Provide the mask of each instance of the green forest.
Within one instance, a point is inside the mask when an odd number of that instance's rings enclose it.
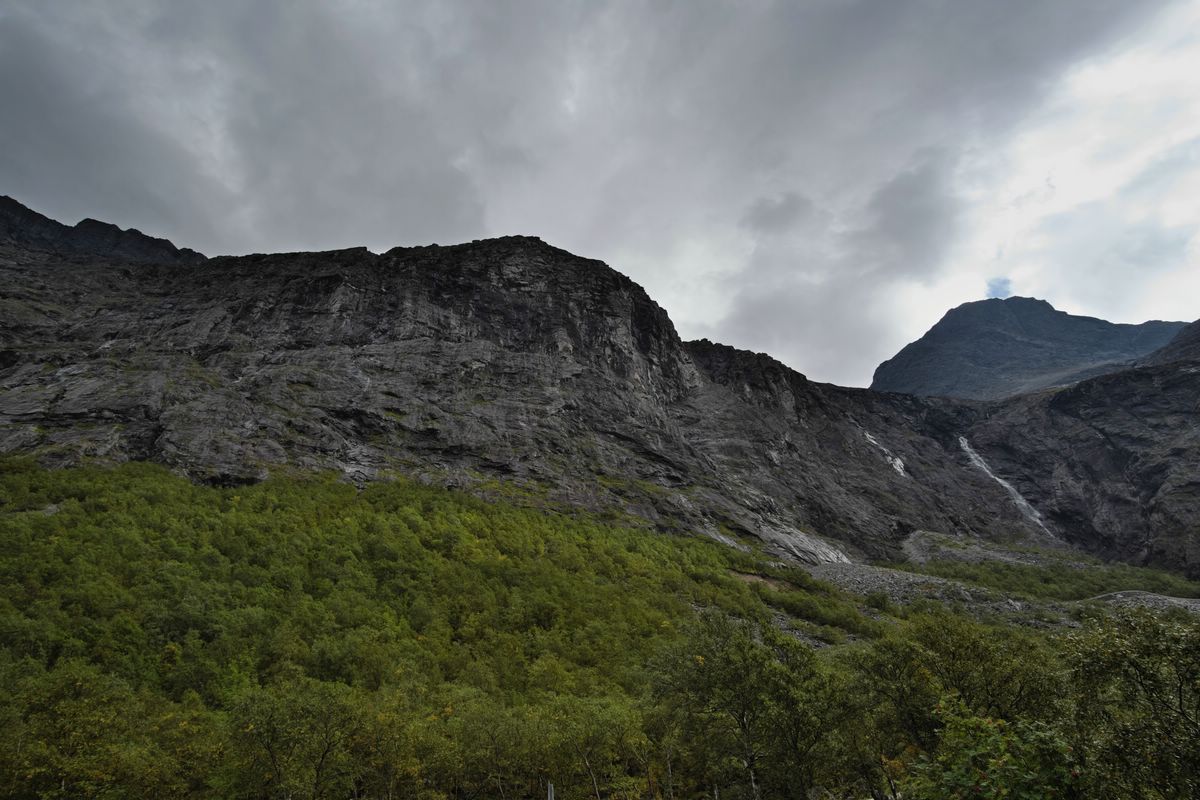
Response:
[[[1200,623],[1184,615],[1082,608],[1074,625],[1042,626],[984,619],[930,601],[906,606],[848,595],[757,553],[590,516],[491,502],[398,478],[359,489],[331,477],[280,477],[239,489],[200,486],[147,463],[46,471],[26,459],[0,461],[0,796],[11,798],[227,798],[308,800],[354,798],[543,798],[615,798],[856,798],[1193,798],[1200,794]],[[984,575],[1004,588],[1021,576]]]

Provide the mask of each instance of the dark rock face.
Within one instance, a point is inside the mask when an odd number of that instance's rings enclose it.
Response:
[[[997,471],[1003,473],[1043,515],[1051,529],[1091,551],[1137,563],[1150,562],[1184,569],[1193,576],[1200,572],[1200,362],[1179,362],[1168,365],[1132,369],[1082,382],[1068,388],[1017,398],[994,409],[990,416],[973,427],[972,437]]]
[[[914,529],[1049,542],[1052,533],[1116,553],[1175,559],[1182,551],[1155,542],[1194,540],[1200,509],[1186,471],[1171,471],[1186,422],[1186,396],[1196,376],[1163,368],[1161,381],[1180,381],[1143,410],[1154,418],[1127,436],[1144,461],[1141,473],[1128,473],[1128,460],[1097,461],[1085,426],[1065,426],[1052,394],[997,405],[933,399],[816,384],[766,356],[707,342],[681,342],[665,312],[635,283],[606,266],[525,237],[508,237],[449,247],[398,248],[378,256],[363,249],[152,264],[125,257],[31,247],[9,237],[0,252],[0,452],[31,453],[49,464],[137,458],[158,460],[200,480],[232,485],[262,479],[271,470],[334,469],[360,482],[396,471],[485,493],[523,488],[529,502],[574,505],[720,538],[756,536],[781,556],[810,561],[902,556],[900,545]],[[1075,413],[1116,420],[1144,402],[1135,384],[1102,407],[1100,391]],[[1023,510],[997,478],[1006,479],[1041,511]],[[996,472],[988,475],[962,442],[971,442]],[[1023,415],[1039,420],[1046,440],[1035,441]],[[1153,505],[1144,498],[1144,485],[1163,476]]]
[[[710,462],[724,491],[734,490],[743,506],[784,510],[797,527],[856,544],[869,555],[896,557],[895,547],[915,529],[967,532],[989,537],[1030,536],[1042,541],[1046,534],[1028,520],[995,482],[970,465],[956,438],[982,416],[976,406],[816,384],[765,355],[745,352],[703,340],[685,346],[706,381],[674,409],[689,442]],[[770,541],[773,519],[764,515],[744,529]]]
[[[871,388],[919,395],[987,399],[999,399],[1042,389],[1067,385],[1090,377],[1119,371],[1133,365],[1134,361],[1166,345],[1186,323],[1153,321],[1138,325],[1116,324],[1094,318],[1074,316],[1057,310],[1043,300],[1013,297],[967,303],[949,311],[931,330],[877,368]]]

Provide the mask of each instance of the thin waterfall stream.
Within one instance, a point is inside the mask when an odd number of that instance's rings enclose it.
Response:
[[[1034,523],[1049,536],[1057,538],[1045,525],[1040,514],[1020,493],[1014,486],[994,472],[983,457],[975,450],[964,436],[959,436],[958,441],[960,446],[972,464],[983,472],[1005,489],[1024,516]]]

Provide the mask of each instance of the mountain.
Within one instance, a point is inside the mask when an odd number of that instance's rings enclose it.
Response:
[[[1200,319],[1181,329],[1178,333],[1168,344],[1144,358],[1140,363],[1147,365],[1159,365],[1185,361],[1200,361]]]
[[[987,400],[1008,397],[1042,389],[1067,385],[1089,377],[1119,371],[1167,344],[1187,323],[1152,321],[1138,325],[1120,324],[1060,312],[1043,300],[1020,297],[969,302],[950,310],[930,331],[876,368],[871,388],[881,391]]]
[[[73,226],[67,226],[41,215],[8,196],[0,195],[0,243],[21,247],[29,247],[64,253],[71,253],[114,258],[132,262],[171,264],[193,264],[205,260],[203,255],[192,250],[176,248],[169,240],[148,236],[135,229],[124,230],[114,225],[92,219],[85,219]]]
[[[597,261],[581,258],[530,237],[506,237],[460,245],[399,248],[377,255],[363,249],[148,263],[107,249],[85,254],[76,243],[29,235],[0,242],[0,452],[31,454],[49,465],[140,459],[158,461],[199,481],[227,485],[256,482],[275,470],[333,470],[360,484],[398,472],[487,495],[520,496],[528,503],[588,509],[662,528],[700,532],[730,543],[759,540],[777,557],[812,562],[902,558],[904,541],[916,530],[1061,546],[1063,539],[1104,555],[1200,568],[1195,542],[1200,506],[1189,464],[1200,464],[1192,427],[1200,375],[1170,366],[1131,370],[1064,390],[992,405],[815,384],[772,358],[705,341],[682,342],[665,312],[633,281]]]

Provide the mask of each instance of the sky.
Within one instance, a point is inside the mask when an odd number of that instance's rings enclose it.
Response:
[[[1200,316],[1200,0],[717,0],[351,1],[0,0],[0,191],[64,223],[92,216],[213,254],[447,243],[523,233],[609,264],[634,278],[669,312],[681,334],[768,353],[816,380],[867,386],[874,368],[960,303],[1012,294],[1044,298],[1062,310],[1124,322]]]

